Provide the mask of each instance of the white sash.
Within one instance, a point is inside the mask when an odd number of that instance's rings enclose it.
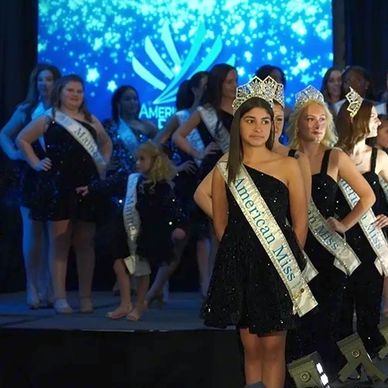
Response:
[[[138,262],[139,258],[136,253],[137,245],[136,243],[139,232],[140,226],[140,219],[137,209],[136,211],[137,193],[137,184],[140,176],[137,172],[129,175],[128,179],[126,195],[125,201],[123,209],[123,216],[124,226],[127,234],[127,238],[128,244],[130,251],[130,256],[124,259],[124,261],[130,274],[134,274],[136,269],[136,263]]]
[[[358,222],[364,234],[377,257],[375,261],[375,265],[381,275],[388,276],[388,243],[381,229],[374,226],[374,223],[376,219],[375,215],[372,209],[369,209],[361,218]],[[339,182],[339,186],[343,194],[351,209],[353,209],[359,200],[359,196],[354,191],[347,182],[342,179]]]
[[[138,146],[139,146],[139,142],[136,136],[131,128],[121,119],[117,130],[118,135],[125,145],[130,153],[130,154],[134,155]]]
[[[388,183],[384,178],[379,175],[379,181],[382,188],[384,192],[387,203],[388,201]]]
[[[205,124],[209,132],[217,144],[224,153],[229,150],[230,138],[229,132],[227,130],[224,126],[219,120],[216,112],[214,108],[210,106],[199,106],[197,109],[200,114],[202,120]]]
[[[233,183],[228,186],[230,190],[243,213],[267,254],[287,289],[293,304],[295,312],[301,317],[318,305],[298,265],[289,245],[280,228],[263,198],[243,165],[242,165],[238,175]],[[217,166],[223,177],[226,183],[228,178],[227,166],[227,162],[223,161],[218,161]]]
[[[191,145],[195,150],[202,151],[206,148],[204,144],[197,128],[194,128],[187,136],[186,138]],[[176,116],[180,125],[181,125],[186,122],[189,118],[191,113],[187,110],[181,110],[176,112]],[[199,167],[202,161],[201,159],[195,159],[194,157],[194,161],[198,167]]]
[[[64,113],[56,109],[55,114],[55,121],[66,129],[73,137],[78,143],[82,145],[86,152],[90,155],[94,162],[101,178],[105,178],[106,162],[100,153],[97,145],[93,137],[89,131],[81,124]],[[46,115],[53,118],[52,109],[46,110]]]
[[[309,228],[312,234],[321,245],[331,253],[335,257],[334,266],[335,266],[347,275],[350,276],[361,263],[361,262],[353,250],[339,234],[331,229],[327,222],[318,209],[311,198],[308,213]]]

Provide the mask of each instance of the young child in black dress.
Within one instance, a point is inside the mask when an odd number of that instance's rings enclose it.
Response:
[[[106,232],[104,239],[108,254],[114,261],[113,266],[120,292],[120,305],[114,310],[107,314],[108,318],[115,319],[126,318],[136,321],[140,319],[147,306],[146,294],[149,287],[151,268],[168,265],[175,260],[174,247],[174,240],[180,240],[185,238],[185,231],[179,227],[185,219],[174,193],[172,181],[176,172],[175,167],[161,148],[150,140],[138,147],[136,165],[138,173],[130,174],[128,178],[122,174],[104,185],[109,185],[111,194],[117,191],[122,191],[123,186],[127,185],[125,200],[123,206],[118,206]],[[136,303],[132,306],[130,294],[130,283],[127,278],[131,275],[137,278]],[[91,185],[88,192],[98,191],[107,188],[102,186],[100,181],[99,187]]]

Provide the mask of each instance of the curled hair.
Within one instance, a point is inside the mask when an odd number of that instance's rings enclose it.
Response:
[[[79,76],[75,74],[71,74],[62,77],[57,80],[54,85],[51,97],[51,103],[53,110],[53,114],[55,117],[55,110],[61,108],[61,95],[62,91],[66,85],[70,82],[76,82],[81,84],[84,91],[84,83],[83,79]],[[83,114],[87,122],[93,122],[92,116],[87,107],[85,99],[84,97],[82,103],[79,108],[79,112]]]
[[[120,100],[125,92],[128,90],[130,90],[134,92],[136,96],[139,103],[139,107],[137,113],[136,111],[137,118],[140,112],[140,103],[139,96],[137,91],[133,86],[127,85],[123,85],[119,87],[118,87],[113,94],[111,100],[111,116],[113,121],[117,124],[119,123],[120,117],[119,106]]]
[[[345,101],[341,107],[336,118],[336,126],[339,136],[336,146],[341,147],[346,153],[351,153],[355,145],[362,140],[366,138],[370,131],[369,129],[369,125],[373,104],[371,101],[364,99],[357,113],[352,119],[348,110],[349,102]]]
[[[172,181],[176,174],[176,169],[174,165],[160,146],[148,139],[148,141],[140,145],[137,150],[137,156],[140,153],[144,153],[150,157],[152,162],[150,170],[147,174],[148,180],[152,182],[152,188],[160,181],[165,180],[172,186]]]
[[[45,63],[38,63],[34,68],[31,73],[29,77],[28,89],[27,93],[26,98],[21,105],[32,106],[37,106],[39,99],[39,94],[37,86],[38,81],[38,77],[41,72],[46,70],[52,72],[54,82],[61,77],[61,73],[57,67],[53,65]]]
[[[289,146],[294,149],[299,149],[300,144],[299,139],[299,128],[298,126],[300,117],[308,106],[315,104],[321,106],[324,110],[326,118],[326,124],[325,133],[324,137],[321,142],[325,147],[332,147],[336,143],[337,139],[334,128],[334,124],[333,117],[326,104],[313,100],[308,100],[307,102],[299,107],[291,113],[289,121],[289,125],[287,129],[287,133],[289,137],[290,141]]]
[[[242,104],[235,113],[232,123],[230,133],[230,144],[228,161],[227,165],[228,171],[228,184],[234,182],[239,171],[243,160],[243,150],[240,132],[240,123],[243,116],[253,108],[262,108],[271,116],[271,130],[270,135],[266,142],[266,147],[271,150],[273,146],[275,133],[274,124],[274,113],[269,103],[261,98],[253,97]]]

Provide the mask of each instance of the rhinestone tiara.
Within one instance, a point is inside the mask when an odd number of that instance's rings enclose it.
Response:
[[[302,106],[307,102],[310,101],[316,101],[316,102],[324,104],[324,97],[322,93],[314,87],[310,85],[304,89],[296,94],[295,110],[299,109]]]
[[[273,106],[273,102],[277,90],[278,84],[274,79],[269,76],[262,80],[255,75],[249,82],[236,88],[236,97],[232,104],[234,114],[240,106],[246,101],[254,97],[262,98],[263,99],[270,103],[271,107]]]
[[[350,112],[349,114],[352,119],[358,112],[360,108],[363,101],[363,99],[354,89],[350,87],[350,92],[347,93],[345,97],[349,103],[349,105],[346,110]]]

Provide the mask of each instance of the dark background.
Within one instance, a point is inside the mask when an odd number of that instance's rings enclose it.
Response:
[[[368,69],[372,76],[376,91],[384,87],[388,68],[388,0],[333,0],[333,32],[334,64],[343,67],[347,65],[359,65]],[[0,129],[11,115],[17,104],[25,98],[29,74],[36,62],[37,56],[38,4],[37,0],[15,0],[11,1],[0,1]],[[0,153],[0,292],[8,292],[24,289],[24,274],[21,250],[21,232],[20,221],[17,209],[7,206],[1,198],[8,184],[6,172],[9,165],[4,155]],[[175,280],[175,287],[182,289],[189,289],[196,286],[196,267],[194,258],[185,261]],[[113,271],[106,272],[103,264],[97,262],[97,268],[95,280],[95,288],[104,288],[113,281]],[[112,273],[111,277],[106,278],[102,273]]]

